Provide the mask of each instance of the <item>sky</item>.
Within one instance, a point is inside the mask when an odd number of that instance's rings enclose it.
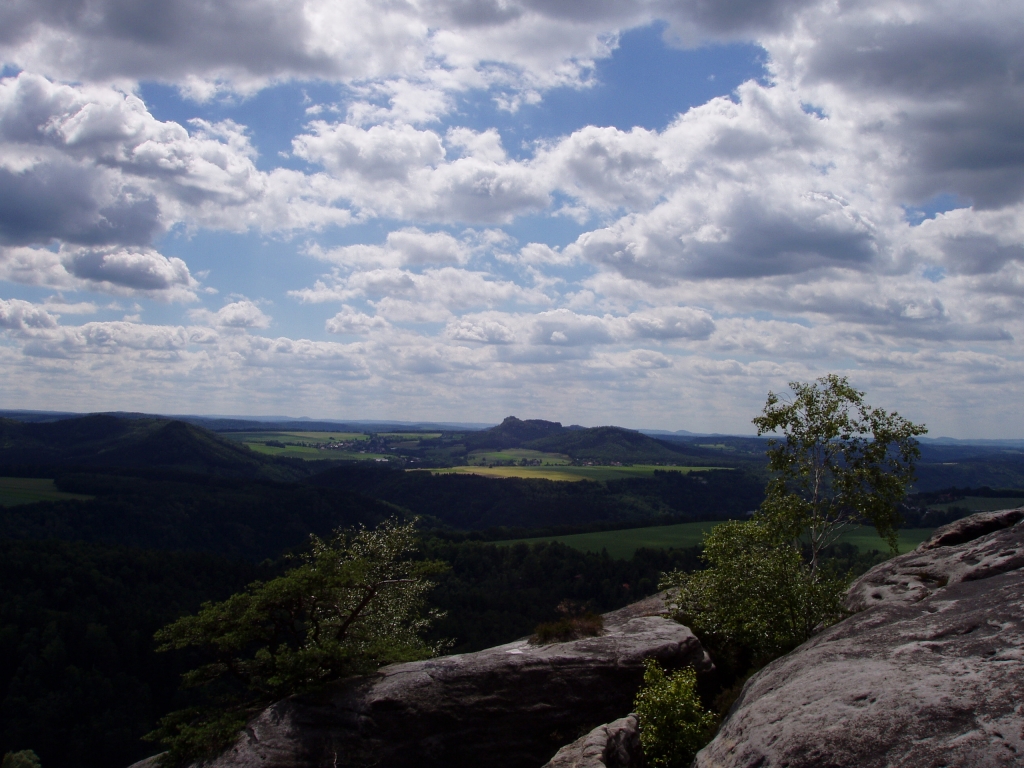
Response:
[[[0,11],[0,408],[497,422],[508,415],[590,425],[748,434],[769,392],[832,373],[845,375],[872,403],[928,425],[932,437],[1024,437],[1024,8],[1020,0],[282,0],[6,0]]]

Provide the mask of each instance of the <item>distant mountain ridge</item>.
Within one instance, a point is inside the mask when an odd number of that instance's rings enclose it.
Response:
[[[169,469],[214,475],[282,480],[292,480],[306,475],[299,464],[263,456],[238,443],[224,439],[205,429],[180,421],[152,418],[120,418],[108,415],[92,415],[55,421],[24,422],[0,417],[0,465],[7,467],[23,466],[152,468]]]
[[[637,431],[613,426],[587,428],[576,425],[565,427],[561,423],[541,420],[522,420],[510,415],[499,425],[490,429],[464,435],[462,440],[468,451],[492,449],[497,450],[516,448],[563,454],[575,460],[611,461],[637,463],[650,462],[676,463],[693,460],[699,463],[698,456],[706,457],[705,452],[694,449],[683,443],[671,443],[654,438]]]
[[[464,441],[468,450],[518,448],[523,447],[527,443],[561,434],[568,430],[561,423],[536,419],[522,420],[510,415],[498,425],[466,436]]]

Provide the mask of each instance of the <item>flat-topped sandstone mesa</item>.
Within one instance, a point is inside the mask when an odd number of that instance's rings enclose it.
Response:
[[[916,768],[981,768],[1024,765],[1024,521],[1024,509],[976,515],[944,527],[915,551],[878,565],[855,582],[848,593],[847,608],[860,611],[769,665],[749,681],[717,736],[697,757],[696,768],[877,768],[901,766]]]
[[[537,768],[551,758],[559,748],[597,726],[628,714],[642,679],[644,658],[656,658],[671,668],[690,665],[704,671],[712,666],[705,652],[690,630],[664,617],[664,603],[658,598],[652,598],[604,616],[605,632],[600,636],[541,646],[531,645],[526,639],[478,652],[388,666],[371,676],[342,681],[317,696],[296,696],[277,703],[252,720],[234,746],[204,768],[333,768],[337,766],[377,766],[381,768],[473,767],[504,768]]]

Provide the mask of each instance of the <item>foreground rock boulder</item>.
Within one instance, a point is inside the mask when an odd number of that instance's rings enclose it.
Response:
[[[522,640],[483,651],[385,667],[373,676],[345,681],[316,696],[294,697],[275,704],[249,723],[234,747],[204,768],[311,768],[372,765],[384,768],[439,766],[487,766],[491,768],[539,768],[562,746],[600,725],[629,713],[643,674],[643,660],[652,657],[671,667],[690,665],[705,671],[712,665],[698,641],[688,629],[662,616],[665,604],[655,597],[604,616],[605,632],[600,636],[539,647]]]
[[[749,681],[715,739],[696,757],[697,768],[813,768],[866,768],[892,766],[971,768],[1024,765],[1024,530],[1022,509],[974,516],[945,527],[916,550],[877,566],[858,580],[849,590],[848,607],[861,611],[815,637],[793,652],[773,662]]]
[[[640,739],[639,722],[636,714],[632,713],[626,717],[600,726],[574,742],[560,749],[542,768],[643,768],[644,761]]]

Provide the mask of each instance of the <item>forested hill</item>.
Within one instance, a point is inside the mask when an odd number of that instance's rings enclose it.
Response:
[[[152,418],[127,419],[106,415],[91,415],[45,423],[30,423],[0,418],[0,470],[30,467],[64,468],[68,467],[99,468],[113,467],[176,470],[209,475],[287,480],[297,479],[310,474],[310,469],[302,463],[261,456],[239,443],[222,438],[210,431],[181,421]]]
[[[561,423],[536,419],[532,420],[522,420],[510,415],[500,424],[492,428],[465,435],[464,442],[468,450],[485,449],[502,449],[522,447],[534,440],[556,436],[571,430],[580,430],[580,427],[563,427]]]
[[[721,456],[708,456],[706,452],[684,444],[669,444],[635,431],[610,426],[577,430],[571,430],[532,441],[529,447],[541,451],[563,453],[575,459],[601,461],[626,460],[638,463],[651,461],[656,462],[704,464],[706,460],[721,463]]]
[[[561,423],[538,420],[522,420],[510,415],[499,425],[490,429],[463,435],[461,439],[468,451],[492,449],[498,450],[516,448],[563,454],[575,460],[610,461],[636,463],[653,462],[675,464],[687,463],[701,465],[721,463],[722,455],[701,449],[691,444],[659,440],[636,431],[613,426],[586,428],[574,425],[565,428]]]

